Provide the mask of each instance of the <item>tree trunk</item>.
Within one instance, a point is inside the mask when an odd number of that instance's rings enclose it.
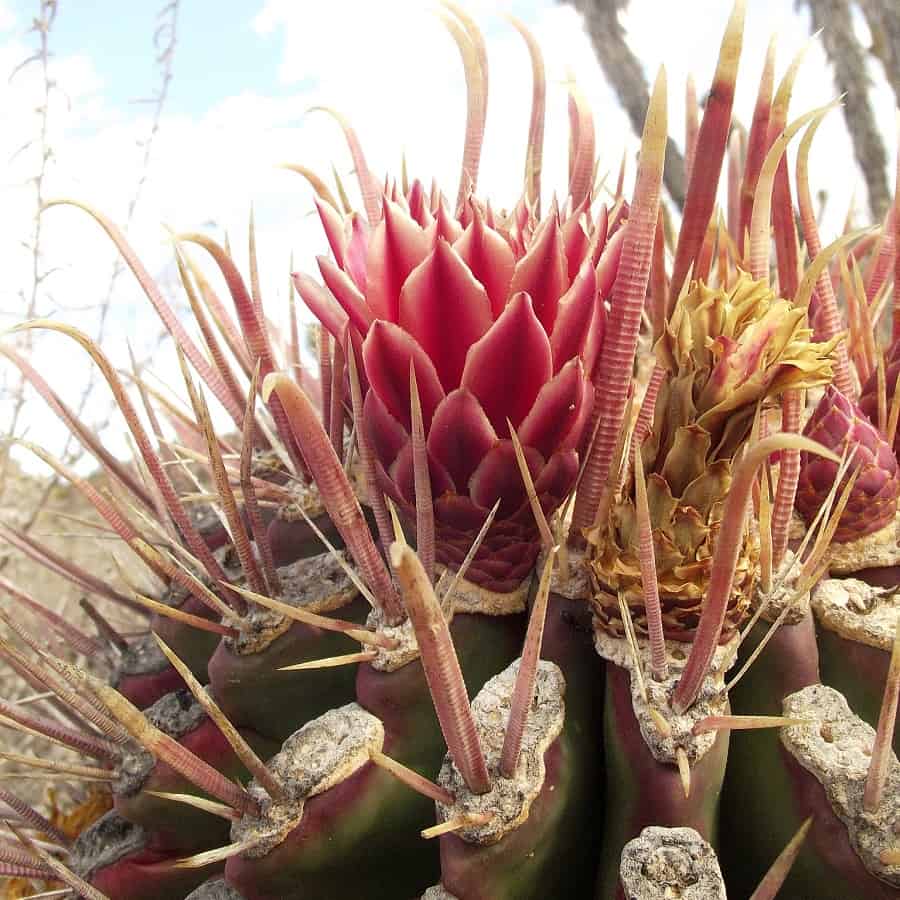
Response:
[[[852,139],[856,158],[863,172],[867,187],[870,209],[875,220],[879,221],[883,218],[891,197],[887,179],[887,158],[869,98],[870,80],[866,72],[867,53],[857,40],[854,33],[849,0],[797,0],[808,6],[811,13],[813,30],[822,30],[821,39],[834,70],[836,88],[846,95],[843,105],[843,114]],[[887,0],[887,4],[896,3],[896,0]]]
[[[872,35],[873,44],[870,51],[882,62],[886,77],[894,92],[898,107],[900,104],[900,4],[895,0],[860,0],[860,4]]]
[[[627,43],[624,29],[618,19],[618,11],[627,4],[627,0],[568,0],[571,4],[583,14],[586,28],[601,67],[608,81],[614,88],[636,134],[641,136],[649,100],[649,92],[642,65]],[[684,158],[671,138],[666,153],[664,180],[671,199],[681,208],[684,204],[686,186]]]

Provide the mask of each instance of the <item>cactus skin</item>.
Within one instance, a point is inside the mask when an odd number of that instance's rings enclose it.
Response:
[[[155,672],[139,672],[129,671],[126,655],[125,664],[115,685],[116,689],[140,709],[146,709],[156,702],[166,694],[184,687],[184,682],[175,670],[164,660],[162,670]]]
[[[121,770],[123,774],[114,786],[114,810],[125,820],[145,830],[155,850],[184,855],[216,847],[228,835],[228,823],[224,819],[185,804],[178,804],[177,813],[173,815],[173,801],[152,796],[149,791],[178,794],[190,794],[212,800],[217,799],[200,790],[165,762],[157,759],[149,771],[140,768],[148,755],[140,754],[136,757],[137,770],[126,754]],[[184,747],[231,779],[246,782],[248,773],[214,722],[204,713],[185,687],[168,695],[146,714],[155,725],[174,738]],[[257,752],[268,758],[278,748],[275,743],[243,729],[240,733]],[[143,770],[147,774],[135,792],[132,781]]]
[[[828,386],[802,433],[841,455],[850,447],[855,447],[852,468],[861,467],[833,540],[840,543],[858,539],[881,529],[894,520],[900,490],[900,470],[891,447],[861,410],[832,384]],[[795,508],[810,523],[832,489],[838,466],[834,462],[803,452],[801,456],[801,468]]]
[[[597,808],[601,805],[602,759],[599,755],[603,682],[602,663],[592,647],[592,629],[585,604],[551,593],[540,658],[557,663],[566,679],[565,724],[561,734],[545,753],[546,777],[542,790],[531,806],[527,821],[496,844],[488,846],[470,844],[452,833],[440,836],[441,884],[452,894],[464,900],[537,900],[551,896],[590,897],[596,876]]]
[[[813,816],[813,824],[779,896],[790,897],[814,897],[818,900],[844,900],[855,896],[869,900],[896,900],[900,892],[868,873],[848,840],[846,826],[835,817],[821,784],[782,746],[777,728],[739,734],[733,741],[729,761],[729,775],[722,809],[728,813],[723,822],[723,868],[727,871],[730,890],[741,897],[753,890],[775,856],[808,817]],[[781,704],[774,700],[778,692],[791,693],[790,682],[815,684],[813,624],[806,622],[779,630],[786,634],[778,634],[734,693],[735,702],[768,685],[774,689],[771,693],[753,694],[752,709],[760,714],[781,714]],[[792,661],[786,670],[779,667],[775,653],[767,655],[778,648]]]
[[[286,566],[298,560],[321,554],[325,551],[321,540],[304,520],[288,521],[274,515],[268,523],[266,531],[276,567]],[[313,522],[336,549],[343,549],[345,545],[343,538],[326,513],[311,516]],[[374,534],[376,528],[373,514],[370,508],[361,501],[361,509]]]
[[[91,884],[113,900],[171,900],[185,896],[207,877],[222,868],[221,864],[194,870],[173,868],[162,872],[156,866],[174,861],[172,857],[152,850],[145,850],[128,856],[111,865],[98,870],[91,879]]]
[[[816,636],[820,657],[821,682],[834,688],[844,695],[854,712],[871,726],[876,728],[890,661],[890,651],[870,646],[846,638],[816,622]],[[871,568],[855,573],[854,577],[874,586],[894,589],[900,586],[900,566],[885,566]],[[893,748],[900,755],[900,728],[894,733]]]
[[[821,682],[841,692],[846,698],[852,710],[862,719],[874,728],[877,724],[890,662],[890,652],[848,639],[818,624],[817,629],[817,639],[820,656]],[[900,755],[900,728],[894,732],[893,745],[894,752]]]
[[[655,760],[643,739],[633,709],[630,688],[630,673],[612,663],[607,663],[604,708],[604,745],[606,765],[606,800],[597,894],[598,900],[622,900],[619,876],[619,862],[623,847],[649,825],[693,828],[716,849],[720,793],[722,789],[729,744],[728,731],[720,731],[711,749],[691,770],[691,794],[686,799],[676,767],[661,764]]]
[[[167,764],[158,760],[138,793],[130,796],[116,795],[113,808],[125,819],[141,826],[152,834],[155,847],[174,853],[185,854],[214,848],[224,842],[228,834],[228,823],[223,819],[185,804],[179,804],[177,815],[173,815],[172,801],[151,796],[148,791],[202,796],[208,799],[215,799],[200,791]],[[238,760],[215,724],[205,716],[198,727],[179,738],[178,742],[215,767],[230,779],[246,782],[249,774]],[[261,757],[267,758],[277,751],[277,744],[241,728],[241,734]]]
[[[276,517],[268,523],[267,534],[276,567],[288,565],[300,559],[316,555],[324,551],[322,543],[305,521],[286,521]],[[337,549],[342,549],[344,545],[342,538],[332,524],[326,513],[312,518],[315,523]]]
[[[368,763],[348,779],[307,801],[301,822],[280,845],[259,859],[240,855],[227,860],[225,877],[249,900],[335,900],[364,897],[374,900],[394,900],[399,896],[414,896],[439,879],[438,847],[423,840],[418,833],[434,821],[432,802],[412,792],[387,773]],[[445,747],[421,665],[417,659],[393,673],[381,673],[364,663],[357,671],[357,701],[385,724],[384,753],[431,779],[438,773]],[[475,691],[510,662],[518,650],[524,628],[521,615],[498,618],[462,614],[454,617],[451,629],[469,691]],[[391,878],[384,877],[384,860],[390,860]]]
[[[846,827],[835,817],[821,784],[799,764],[781,744],[778,728],[744,732],[733,737],[729,757],[729,775],[723,796],[722,853],[723,869],[728,873],[729,889],[738,896],[750,895],[773,860],[806,818],[813,815],[813,824],[779,896],[791,897],[814,897],[818,900],[844,900],[851,897],[896,900],[900,892],[869,874],[849,843]],[[779,627],[766,649],[730,694],[735,712],[765,715],[782,715],[782,698],[819,681],[819,657],[812,614],[808,614],[799,624]],[[769,625],[759,622],[741,648],[743,657],[751,652]]]
[[[554,889],[566,896],[585,896],[584,868],[594,869],[592,852],[582,844],[593,835],[584,828],[584,810],[576,807],[592,804],[593,796],[578,793],[582,775],[573,764],[577,751],[569,735],[563,734],[549,747],[544,756],[546,771],[544,787],[532,804],[528,820],[498,843],[490,846],[473,845],[452,834],[440,837],[441,882],[451,894],[463,900],[534,900],[552,895]],[[567,817],[574,806],[575,816]]]
[[[91,869],[90,883],[113,900],[172,900],[183,897],[212,875],[223,868],[220,863],[197,869],[171,867],[177,856],[154,845],[152,836],[135,826],[131,826],[114,811],[110,811],[79,836],[73,848],[75,862],[73,866],[77,871],[83,856],[82,847],[85,843],[99,840],[106,849],[111,841],[124,834],[135,837],[135,846],[115,860]]]
[[[414,825],[428,821],[429,803],[423,797],[414,797],[390,775],[367,763],[349,778],[306,802],[301,823],[275,848],[262,858],[232,857],[226,864],[226,879],[248,900],[337,900],[364,897],[374,900],[390,900],[399,896],[412,896],[437,875],[436,848],[424,847]],[[395,755],[398,749],[386,736],[385,751]],[[384,863],[390,859],[391,875],[386,877]]]
[[[351,665],[307,671],[281,672],[280,667],[359,651],[359,645],[344,635],[294,621],[288,629],[261,652],[242,655],[234,652],[225,641],[221,641],[209,661],[209,675],[214,698],[231,721],[279,742],[283,741],[299,727],[332,707],[339,706],[354,699],[356,667]],[[360,623],[365,621],[370,605],[359,596],[336,613],[342,618]]]
[[[219,635],[188,626],[173,619],[155,613],[151,618],[149,628],[165,641],[187,665],[192,673],[203,682],[209,681],[208,664],[220,642]],[[212,620],[216,616],[207,606],[192,596],[185,599],[178,607],[181,611]]]
[[[729,888],[749,896],[786,842],[780,838],[790,830],[789,823],[776,835],[766,822],[777,815],[772,807],[773,800],[782,803],[788,789],[784,782],[779,759],[783,753],[777,729],[747,731],[733,737],[729,753],[729,775],[723,791],[721,860],[729,878]],[[775,633],[766,649],[729,694],[733,711],[737,714],[782,715],[782,700],[784,696],[819,681],[819,656],[812,614],[808,613],[800,623],[782,625]],[[771,626],[769,622],[761,621],[755,624],[742,644],[735,668],[739,667],[753,651]],[[748,783],[765,780],[764,772],[773,768],[779,769],[779,784],[756,784],[754,791]],[[750,820],[759,824],[752,841],[747,840]],[[797,828],[804,817],[800,816],[796,824]]]
[[[834,815],[822,785],[779,745],[780,755],[769,768],[759,767],[758,772],[764,772],[767,789],[778,799],[767,811],[765,820],[757,822],[757,828],[771,827],[778,840],[787,843],[791,835],[790,828],[813,815],[813,823],[804,845],[782,889],[783,896],[810,896],[822,900],[845,900],[849,897],[864,897],[868,900],[898,900],[900,891],[871,875],[863,865],[849,841],[846,826]],[[776,793],[782,787],[784,794]]]

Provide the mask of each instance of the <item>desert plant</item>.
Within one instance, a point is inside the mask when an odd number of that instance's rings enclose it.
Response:
[[[669,266],[660,197],[667,136],[667,83],[661,71],[650,97],[634,194],[599,203],[592,114],[573,85],[567,197],[540,211],[545,81],[536,40],[518,23],[532,56],[534,97],[521,202],[498,212],[476,190],[489,80],[484,42],[472,18],[447,1],[447,24],[465,63],[469,107],[462,173],[454,200],[418,180],[376,181],[353,129],[341,118],[362,196],[361,213],[304,166],[333,256],[319,259],[321,282],[295,273],[291,284],[318,321],[318,374],[306,372],[293,306],[288,341],[275,332],[262,303],[252,222],[247,282],[225,247],[203,234],[175,235],[175,255],[203,348],[175,316],[121,233],[99,212],[82,207],[111,236],[176,342],[189,404],[176,408],[131,372],[150,430],[103,350],[74,327],[38,320],[21,327],[52,329],[86,348],[111,389],[138,450],[133,468],[112,458],[22,356],[3,350],[104,466],[112,488],[105,492],[33,443],[28,448],[74,485],[146,567],[155,588],[114,589],[6,525],[2,536],[88,592],[151,615],[144,633],[126,639],[89,603],[97,637],[71,628],[10,582],[0,586],[62,637],[50,648],[10,610],[0,656],[54,704],[53,715],[0,706],[5,717],[88,758],[82,763],[17,762],[108,783],[116,806],[69,847],[40,812],[12,796],[18,845],[0,845],[4,873],[59,879],[83,897],[390,898],[662,897],[695,873],[709,896],[813,896],[900,896],[900,869],[894,832],[899,764],[891,747],[900,677],[893,560],[881,535],[895,526],[898,478],[892,449],[900,403],[874,342],[877,296],[887,282],[889,237],[849,233],[822,250],[805,180],[812,135],[830,107],[787,121],[796,60],[774,95],[770,53],[746,147],[729,139],[745,7],[735,3],[701,126],[692,138],[684,216]],[[822,595],[841,593],[864,603],[855,643],[875,643],[891,664],[847,674],[847,690],[865,683],[874,733],[818,675],[840,670]],[[806,125],[795,181],[808,258],[800,259],[785,149]],[[206,250],[234,302],[234,320],[188,250]],[[841,274],[853,334],[867,339],[846,349],[832,277]],[[829,733],[855,743],[853,773],[835,773]],[[222,404],[237,433],[216,433],[206,393]],[[717,178],[727,157],[728,219],[715,212]],[[70,661],[73,654],[108,656],[107,671]],[[823,576],[856,571],[890,589]],[[825,388],[805,426],[806,394]],[[161,416],[176,424],[178,442],[166,439]],[[699,869],[673,873],[681,852]],[[770,223],[774,224],[776,280],[771,272]]]

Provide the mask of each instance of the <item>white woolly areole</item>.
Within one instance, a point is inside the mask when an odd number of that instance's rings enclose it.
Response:
[[[458,900],[458,898],[445,889],[442,884],[439,884],[428,888],[422,896],[421,900]]]
[[[725,688],[725,674],[735,662],[740,636],[736,635],[726,644],[718,646],[697,698],[690,708],[680,715],[672,709],[671,699],[688,659],[690,645],[675,641],[666,641],[666,654],[668,662],[668,677],[660,682],[651,677],[651,654],[649,640],[637,636],[637,644],[642,663],[643,680],[647,693],[647,703],[642,697],[638,680],[635,676],[633,655],[627,639],[614,637],[599,628],[595,628],[595,648],[600,656],[629,672],[632,704],[642,737],[657,762],[677,766],[676,749],[683,748],[691,765],[698,763],[715,743],[717,732],[713,731],[693,735],[693,727],[704,718],[728,714],[729,706]],[[651,708],[661,715],[671,728],[668,737],[661,734],[651,712]]]
[[[260,806],[260,817],[245,815],[231,826],[232,841],[262,839],[258,845],[244,852],[247,857],[262,857],[282,841],[301,821],[306,800],[320,794],[351,776],[369,761],[371,751],[383,751],[384,727],[380,720],[354,702],[327,712],[308,723],[286,739],[281,749],[266,765],[285,790],[284,798],[275,802],[254,778],[246,788]]]
[[[513,591],[505,593],[495,592],[469,581],[464,577],[459,579],[453,597],[455,613],[478,613],[491,616],[498,616],[516,614],[524,611],[534,575],[530,574]],[[454,572],[439,564],[434,568],[440,579],[447,585],[455,576]]]
[[[242,895],[233,887],[226,882],[223,875],[205,882],[185,897],[185,900],[242,900]]]
[[[379,609],[372,609],[369,614],[366,623],[367,627],[376,631],[381,636],[390,638],[397,642],[397,646],[390,649],[382,647],[371,647],[378,655],[369,663],[374,669],[384,672],[392,672],[397,670],[419,658],[419,649],[411,620],[407,618],[400,624],[395,626],[387,624],[383,612]]]
[[[851,845],[869,872],[893,886],[900,887],[900,865],[885,865],[880,858],[882,851],[895,847],[900,826],[900,764],[895,753],[890,751],[889,773],[879,808],[874,814],[864,811],[863,798],[875,735],[874,729],[853,714],[844,696],[830,687],[816,684],[788,696],[783,701],[784,716],[811,721],[811,725],[785,727],[780,729],[781,742],[800,765],[814,776],[822,786],[834,813],[846,826]]]
[[[550,591],[571,600],[589,600],[595,593],[591,583],[589,568],[587,564],[585,551],[577,548],[567,548],[568,557],[566,571],[562,570],[561,561],[561,551],[557,556],[557,563],[552,570]],[[542,551],[536,567],[537,572],[542,572],[546,557],[546,553]]]
[[[456,576],[451,570],[438,566],[436,570],[439,576],[434,590],[439,598],[445,619],[449,626],[455,612],[480,614],[487,616],[499,616],[523,612],[532,580],[531,575],[514,592],[503,594],[491,591],[467,581],[463,578],[459,579],[452,596],[443,597]],[[411,621],[407,619],[397,626],[388,625],[381,610],[373,609],[367,619],[367,626],[375,630],[381,635],[397,641],[397,646],[391,649],[373,647],[377,655],[370,665],[378,671],[393,672],[419,658],[419,648]]]
[[[621,854],[620,877],[626,900],[670,900],[675,897],[681,900],[726,900],[726,893],[719,862],[711,846],[694,829],[651,826],[644,829],[641,835],[627,843]]]
[[[275,599],[297,608],[320,615],[335,611],[351,602],[358,592],[335,555],[328,552],[317,556],[302,558],[277,570],[282,589]],[[249,655],[262,652],[291,628],[295,620],[247,599],[248,610],[236,638],[225,638],[228,648],[239,655]],[[338,551],[337,556],[347,564],[353,565],[345,551]]]
[[[796,597],[796,584],[803,565],[791,549],[786,549],[781,565],[772,577],[773,589],[768,595],[762,595],[761,582],[757,580],[752,597],[753,610],[757,610],[760,604],[764,604],[760,618],[772,623],[781,616],[787,606],[791,606],[781,623],[787,625],[795,625],[800,623],[808,613],[810,604],[810,594],[809,590]]]
[[[823,580],[814,590],[812,596],[812,606],[818,621],[825,628],[846,639],[889,652],[892,646],[900,613],[900,599],[895,591],[870,585],[860,580],[851,578]]]
[[[397,646],[391,649],[380,647],[373,647],[378,656],[369,664],[378,671],[393,672],[419,658],[419,650],[415,633],[411,620],[407,618],[397,626],[388,625],[381,609],[373,609],[367,619],[367,627],[374,629],[382,636],[391,638],[397,642]],[[439,597],[443,614],[448,625],[452,622],[454,611],[452,598],[442,596],[452,578],[452,573],[444,569],[435,587],[435,593]]]
[[[489,845],[497,842],[527,820],[531,805],[542,789],[546,775],[544,753],[562,731],[565,715],[565,679],[558,665],[548,661],[539,661],[533,697],[523,735],[518,765],[512,778],[506,778],[499,773],[499,764],[507,728],[511,702],[520,661],[516,660],[487,682],[471,704],[477,731],[491,778],[491,790],[483,795],[472,794],[450,757],[446,756],[437,781],[455,797],[453,805],[437,804],[439,821],[443,821],[463,815],[492,814],[491,820],[485,824],[464,829],[455,833],[470,843]]]
[[[832,543],[828,551],[829,573],[833,575],[850,574],[869,568],[895,565],[900,564],[900,508],[894,519],[880,530],[846,543]]]
[[[275,513],[279,520],[290,522],[305,522],[302,512],[312,519],[322,515],[325,510],[318,487],[314,481],[307,483],[296,480],[284,487],[291,498],[278,506]]]

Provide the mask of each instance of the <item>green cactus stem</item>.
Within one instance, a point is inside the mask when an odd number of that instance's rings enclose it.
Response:
[[[226,879],[248,900],[358,897],[385,898],[415,895],[437,874],[437,853],[423,842],[416,827],[428,821],[429,803],[369,761],[371,749],[399,756],[403,748],[394,744],[379,721],[355,704],[349,704],[312,721],[290,738],[269,764],[285,786],[291,799],[286,812],[258,823],[248,818],[234,825],[232,837],[237,840],[263,833],[273,821],[285,827],[259,848],[235,855],[226,863]],[[324,759],[332,761],[333,768],[327,774],[316,766]],[[391,877],[384,877],[384,861],[391,860]],[[313,755],[303,760],[305,746],[312,748]]]
[[[780,762],[779,737],[776,729],[760,729],[733,736],[729,752],[728,777],[723,788],[721,857],[729,878],[729,887],[741,895],[749,895],[784,844],[782,836],[790,830],[786,823],[776,836],[768,826],[750,831],[747,820],[761,823],[775,814],[771,805],[784,803],[785,782]],[[777,716],[782,715],[782,699],[789,694],[819,681],[819,658],[812,614],[808,611],[796,624],[783,624],[771,635],[768,645],[728,694],[735,714]],[[741,644],[738,665],[746,662],[772,627],[772,622],[763,619],[752,626]],[[772,766],[779,770],[770,784],[765,774]]]
[[[856,715],[873,727],[877,724],[884,688],[888,673],[895,624],[900,613],[895,589],[875,587],[858,578],[842,578],[823,581],[813,593],[822,683],[831,686],[844,695]],[[896,733],[893,742],[895,752],[900,753],[900,733]]]
[[[301,897],[337,900],[341,897],[394,898],[418,893],[438,878],[438,848],[423,841],[419,833],[434,820],[430,801],[410,791],[388,773],[367,762],[345,780],[306,801],[301,822],[264,856],[244,852],[227,861],[226,878],[249,900]],[[434,778],[445,748],[420,661],[415,659],[393,672],[380,671],[367,663],[357,667],[357,698],[366,714],[384,724],[383,753],[424,776]],[[491,617],[458,613],[450,628],[466,682],[473,691],[506,665],[518,650],[522,632],[522,616]],[[381,870],[382,860],[390,858],[395,869],[391,879],[385,879]],[[309,673],[297,672],[293,676],[301,680]]]
[[[206,681],[209,677],[208,664],[223,636],[215,632],[189,626],[182,622],[160,613],[153,613],[150,622],[150,629],[164,639],[185,662],[196,676]],[[195,597],[179,590],[169,590],[160,600],[180,612],[212,622],[218,622],[214,612]]]
[[[790,745],[818,746],[828,758],[830,748],[841,747],[845,757],[836,779],[827,775],[824,786],[810,769],[810,761],[804,757],[802,763],[789,748],[784,735],[751,749],[734,740],[734,750],[740,749],[740,765],[729,773],[741,786],[741,836],[736,836],[732,852],[740,855],[745,865],[758,863],[757,855],[775,854],[810,815],[813,823],[783,888],[783,897],[813,897],[829,900],[856,896],[884,900],[900,896],[896,866],[882,866],[882,870],[893,883],[875,876],[864,863],[842,813],[840,819],[832,800],[841,795],[852,804],[861,799],[868,761],[863,744],[872,745],[873,731],[853,716],[840,694],[820,685],[812,685],[790,696],[784,706],[785,714],[811,720],[812,724],[792,726]],[[765,870],[768,859],[751,875],[739,868],[727,868],[738,890],[751,886],[759,873]],[[891,847],[896,837],[883,817],[866,819],[874,829],[885,828],[882,843]],[[892,821],[891,804],[896,808],[896,788],[888,788],[895,792],[888,799],[887,821]],[[892,783],[896,783],[898,764],[894,755]],[[850,735],[862,733],[861,744]],[[797,703],[805,694],[812,702]]]
[[[221,870],[221,864],[195,868],[178,867],[177,857],[154,846],[151,835],[138,825],[129,822],[114,811],[110,811],[80,835],[72,849],[71,864],[74,871],[111,900],[172,900],[186,895],[217,870]]]
[[[259,634],[221,641],[209,661],[209,676],[215,698],[231,721],[281,742],[301,725],[336,705],[341,705],[353,699],[357,667],[350,665],[302,671],[282,671],[285,667],[343,655],[359,650],[359,644],[345,635],[276,616],[263,609],[254,619],[260,623]],[[343,599],[351,601],[334,607],[342,618],[363,625],[370,608],[345,579],[341,579]],[[332,595],[336,593],[333,582],[321,581],[319,587],[330,587]]]
[[[649,825],[692,828],[715,847],[717,843],[719,806],[729,742],[728,730],[720,730],[708,752],[691,767],[689,796],[685,797],[684,784],[675,765],[659,763],[645,742],[633,708],[629,671],[612,663],[607,663],[604,721],[604,744],[606,776],[605,810],[597,893],[598,900],[616,897],[621,853],[626,843],[638,836]]]
[[[448,833],[440,836],[442,888],[461,900],[508,900],[557,896],[590,896],[596,875],[597,810],[600,806],[602,758],[598,752],[603,675],[602,665],[592,647],[590,622],[585,604],[551,593],[541,647],[541,658],[557,664],[565,679],[564,711],[565,721],[561,732],[544,752],[544,781],[530,806],[526,819],[495,843],[469,842],[463,834]],[[533,762],[522,760],[529,768]]]
[[[219,845],[227,835],[228,821],[185,803],[174,813],[172,801],[153,794],[191,795],[212,799],[170,766],[139,748],[125,754],[118,767],[120,776],[114,786],[115,810],[127,820],[141,826],[151,834],[155,846],[179,854],[208,850]],[[150,721],[178,740],[180,744],[216,768],[229,779],[246,781],[249,775],[218,728],[185,688],[163,698],[145,712]],[[274,743],[242,729],[241,734],[265,759],[278,748]]]

